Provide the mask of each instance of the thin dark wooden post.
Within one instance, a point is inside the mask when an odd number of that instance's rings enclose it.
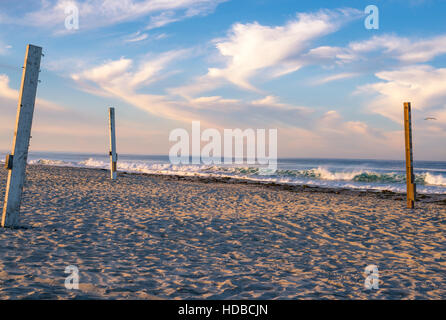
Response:
[[[116,138],[115,117],[115,110],[112,106],[109,109],[109,118],[110,140],[110,164],[111,179],[116,181],[117,177],[117,163],[116,142]]]
[[[404,105],[404,115],[405,137],[405,147],[406,169],[407,193],[407,207],[413,209],[415,205],[416,195],[416,185],[414,182],[413,157],[412,140],[412,135],[411,112],[411,103],[407,101]]]

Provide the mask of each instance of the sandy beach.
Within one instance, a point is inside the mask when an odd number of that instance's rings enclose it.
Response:
[[[22,201],[21,229],[0,229],[0,299],[64,299],[77,298],[97,299],[325,299],[446,299],[446,201],[440,196],[425,196],[414,211],[406,209],[404,194],[379,193],[239,183],[230,180],[200,179],[138,174],[120,174],[117,181],[110,181],[108,172],[96,169],[58,167],[35,165],[27,168],[27,180]],[[364,289],[365,267],[372,264],[379,267],[379,290]],[[70,265],[79,267],[80,289],[70,291],[65,288],[65,268]],[[3,202],[7,173],[3,167],[0,171],[0,196]]]

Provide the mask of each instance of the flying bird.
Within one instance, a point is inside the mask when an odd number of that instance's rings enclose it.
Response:
[[[428,117],[423,120],[438,120],[436,118],[432,117]]]

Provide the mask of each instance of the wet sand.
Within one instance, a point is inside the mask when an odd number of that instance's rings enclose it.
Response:
[[[446,202],[442,196],[425,196],[414,211],[406,209],[404,195],[314,188],[251,184],[223,179],[202,179],[130,174],[120,174],[118,181],[110,181],[108,172],[103,170],[44,166],[28,166],[27,181],[22,203],[21,229],[0,229],[0,299],[36,299],[111,299],[410,299],[446,299]],[[65,288],[65,268],[70,265],[78,267],[80,275],[80,289],[70,291]],[[372,264],[379,267],[379,289],[364,289],[365,267]],[[4,199],[7,172],[3,167],[0,171],[0,202]]]

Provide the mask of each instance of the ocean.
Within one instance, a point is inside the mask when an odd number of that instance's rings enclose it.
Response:
[[[170,163],[168,156],[119,155],[118,164],[118,171],[164,174],[169,175],[196,176],[211,177],[209,176],[227,177],[285,184],[293,184],[335,188],[344,188],[358,190],[369,190],[380,191],[385,190],[404,193],[406,189],[405,180],[405,161],[391,160],[322,159],[278,159],[278,169],[273,175],[264,175],[257,165],[174,165]],[[109,169],[109,155],[30,152],[28,159],[30,165],[38,164],[49,165]],[[427,194],[446,194],[446,161],[415,161],[414,165],[416,177],[417,192]],[[0,153],[0,162],[4,162],[5,153]]]

